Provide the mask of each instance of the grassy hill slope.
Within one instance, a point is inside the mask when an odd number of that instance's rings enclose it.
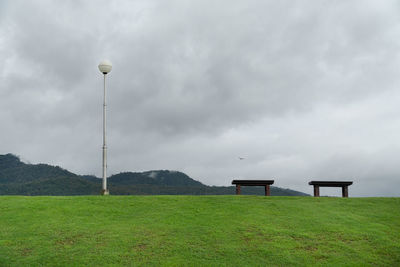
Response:
[[[359,266],[400,266],[400,198],[348,198],[276,197],[246,196],[104,196],[52,197],[27,197],[5,196],[0,198],[0,266],[76,266],[141,265],[244,266],[294,266],[317,265],[340,266],[344,265]]]

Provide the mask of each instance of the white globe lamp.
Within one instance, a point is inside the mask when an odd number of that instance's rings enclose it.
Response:
[[[99,70],[104,74],[108,74],[107,73],[111,72],[112,68],[112,63],[108,60],[103,60],[98,66]]]

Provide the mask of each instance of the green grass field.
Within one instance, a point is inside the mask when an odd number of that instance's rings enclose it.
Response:
[[[198,266],[303,266],[308,265],[349,266],[400,266],[400,198],[348,198],[276,197],[246,196],[91,196],[69,197],[26,197],[4,196],[0,198],[0,266],[141,266],[145,265]]]

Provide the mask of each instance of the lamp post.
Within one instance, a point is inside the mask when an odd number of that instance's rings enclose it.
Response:
[[[103,138],[102,159],[102,189],[101,194],[104,195],[109,195],[109,192],[107,188],[107,156],[106,135],[106,85],[105,87],[106,81],[106,75],[111,71],[112,67],[111,61],[105,60],[98,65],[98,67],[100,71],[104,76],[104,91],[103,112]]]

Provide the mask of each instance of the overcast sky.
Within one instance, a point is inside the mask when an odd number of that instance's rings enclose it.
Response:
[[[113,63],[113,71],[107,76],[108,120],[108,175],[126,171],[139,171],[163,169],[179,170],[208,185],[230,185],[232,179],[275,179],[276,186],[312,193],[309,180],[351,180],[355,182],[349,189],[350,196],[400,196],[400,5],[398,1],[331,1],[250,1],[213,0],[79,1],[0,1],[0,154],[15,153],[25,162],[58,165],[75,173],[101,176],[102,120],[102,76],[97,67],[101,60],[108,59]],[[340,189],[323,189],[320,194],[340,195]]]

